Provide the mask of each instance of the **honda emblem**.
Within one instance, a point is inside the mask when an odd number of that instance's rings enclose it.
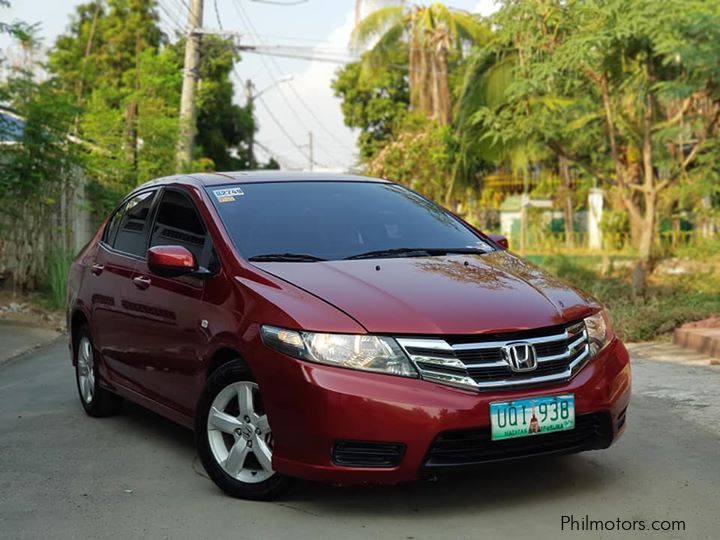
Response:
[[[528,372],[537,369],[537,356],[535,348],[532,344],[525,342],[516,342],[510,343],[502,347],[502,352],[503,358],[514,372]]]

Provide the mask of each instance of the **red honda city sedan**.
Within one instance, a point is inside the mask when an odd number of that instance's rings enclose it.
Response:
[[[399,184],[358,176],[276,172],[243,172],[175,176],[147,183],[128,195],[74,262],[70,270],[68,314],[72,356],[81,404],[91,417],[115,413],[124,397],[194,430],[198,454],[209,476],[229,495],[267,500],[279,494],[294,477],[337,484],[404,482],[516,458],[606,448],[623,432],[632,383],[628,355],[598,302],[506,251],[506,239],[485,235],[441,207]]]

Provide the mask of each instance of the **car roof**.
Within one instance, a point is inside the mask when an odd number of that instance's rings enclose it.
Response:
[[[358,175],[308,171],[303,172],[272,170],[264,170],[260,171],[247,171],[225,172],[199,173],[182,174],[161,178],[145,183],[138,189],[154,185],[181,184],[188,184],[200,187],[234,184],[280,182],[298,182],[321,181],[346,182],[368,182],[389,183],[386,180]]]

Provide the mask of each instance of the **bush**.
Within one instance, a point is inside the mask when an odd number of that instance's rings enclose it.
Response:
[[[590,293],[606,306],[611,316],[615,330],[622,339],[628,341],[642,341],[656,339],[668,334],[679,325],[720,314],[720,272],[716,271],[679,276],[652,276],[645,298],[634,298],[631,289],[632,266],[627,264],[605,276],[600,272],[602,264],[600,257],[571,257],[558,255],[550,257],[535,257],[535,261],[546,270],[573,285]]]

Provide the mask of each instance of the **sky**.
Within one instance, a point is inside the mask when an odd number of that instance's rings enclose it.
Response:
[[[260,160],[266,160],[270,154],[286,169],[309,168],[308,148],[309,133],[312,132],[315,169],[343,170],[353,167],[357,158],[355,143],[357,132],[346,127],[343,122],[339,99],[334,96],[330,85],[335,73],[342,65],[337,63],[261,55],[244,52],[240,62],[236,64],[233,78],[236,88],[235,101],[244,104],[244,81],[250,78],[261,97],[256,103],[256,118],[259,124],[257,152]],[[205,28],[237,32],[241,44],[266,46],[270,50],[278,46],[291,46],[294,52],[303,56],[320,54],[345,59],[349,53],[347,46],[355,20],[355,0],[309,0],[296,4],[300,0],[205,0],[203,24]],[[75,6],[88,0],[10,0],[11,8],[0,10],[0,20],[9,21],[16,19],[38,24],[45,47],[51,46],[57,36],[65,31]],[[184,29],[189,0],[159,0],[162,28],[171,35]],[[446,0],[446,5],[487,15],[495,10],[495,0]],[[364,0],[363,16],[382,4],[393,3],[393,0]],[[7,36],[0,36],[0,49],[6,50],[11,44]]]

